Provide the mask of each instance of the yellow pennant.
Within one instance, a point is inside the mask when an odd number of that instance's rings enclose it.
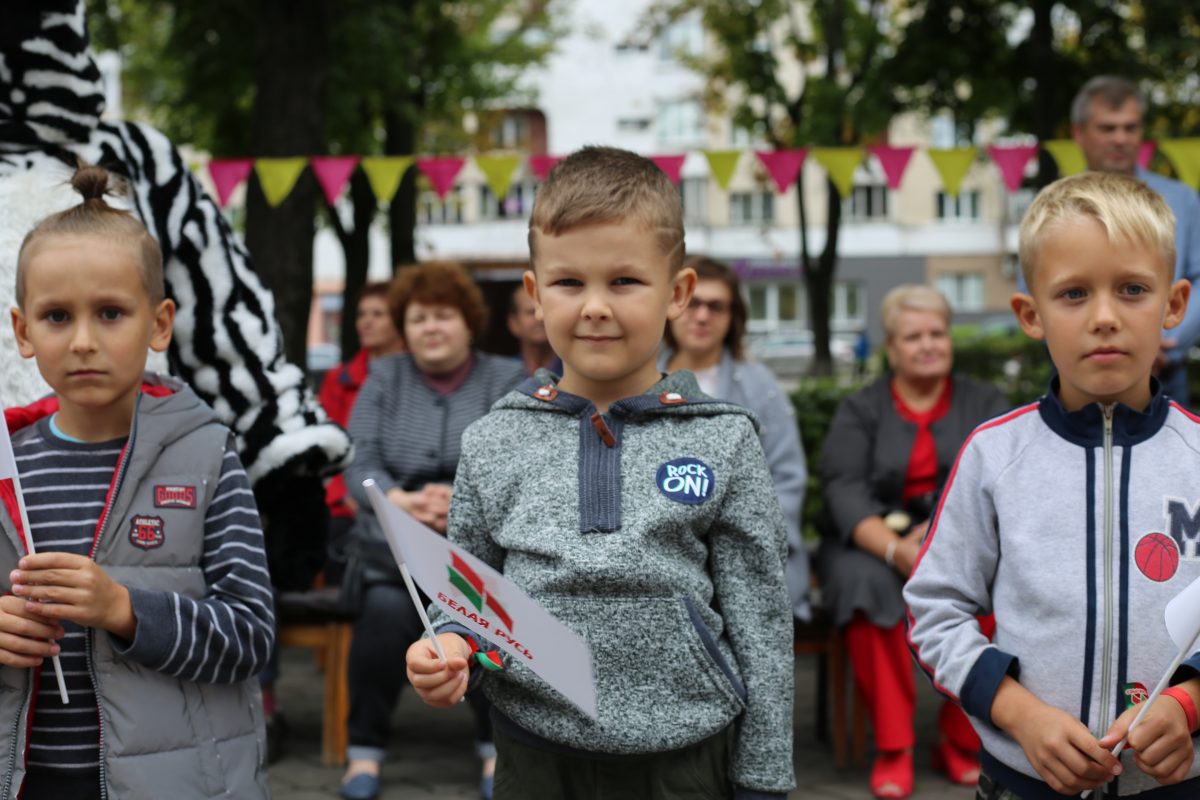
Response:
[[[810,155],[825,169],[838,190],[840,197],[844,199],[849,196],[852,191],[855,171],[861,164],[865,156],[865,150],[861,147],[837,147],[835,148],[815,148],[810,151]]]
[[[370,156],[361,158],[359,163],[365,174],[377,199],[381,203],[390,203],[395,194],[404,175],[415,161],[415,156]]]
[[[1170,161],[1181,181],[1194,189],[1200,188],[1200,138],[1181,138],[1183,139],[1159,140],[1158,146]]]
[[[485,177],[486,181],[494,196],[501,200],[506,197],[512,182],[513,177],[522,160],[520,156],[510,155],[495,155],[493,156],[475,156],[474,161]]]
[[[729,184],[738,165],[742,151],[731,150],[727,151],[707,150],[703,151],[708,163],[711,175],[722,190],[727,190]]]
[[[1086,171],[1087,165],[1082,151],[1074,140],[1066,139],[1048,140],[1041,142],[1041,146],[1051,155],[1057,165],[1060,177],[1065,177]]]
[[[255,167],[264,195],[269,205],[278,206],[290,193],[307,163],[307,159],[303,157],[294,158],[260,158],[256,160]]]
[[[945,193],[951,196],[957,196],[963,180],[976,157],[978,151],[973,147],[963,147],[950,149],[931,149],[927,150],[928,155],[936,168],[942,181]]]

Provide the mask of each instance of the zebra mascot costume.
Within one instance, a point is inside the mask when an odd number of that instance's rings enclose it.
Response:
[[[285,361],[271,294],[253,271],[247,251],[164,134],[143,124],[101,119],[104,102],[100,74],[89,52],[82,0],[41,0],[6,4],[0,26],[0,308],[12,308],[17,255],[22,239],[38,220],[80,202],[68,182],[79,160],[100,165],[129,182],[128,197],[120,198],[145,225],[161,246],[168,293],[178,306],[174,335],[165,361],[150,366],[184,378],[236,434],[239,451],[255,491],[266,530],[273,577],[280,588],[307,588],[322,558],[324,508],[320,477],[345,465],[352,451],[348,437],[315,403],[302,369]],[[0,400],[6,406],[25,404],[50,392],[32,360],[20,359],[10,324],[0,324]]]

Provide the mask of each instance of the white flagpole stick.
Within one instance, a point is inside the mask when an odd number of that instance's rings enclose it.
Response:
[[[18,506],[21,524],[24,531],[28,551],[31,555],[36,553],[33,537],[23,497],[19,476],[14,472],[12,479],[14,483],[14,487]],[[61,700],[64,705],[69,704],[68,696],[59,656],[55,655],[51,658],[56,677]]]
[[[393,547],[392,552],[398,564],[400,572],[410,596],[433,646],[443,666],[448,668],[448,661],[433,630],[418,591],[414,584],[407,566],[401,554]],[[378,508],[378,503],[388,501],[373,479],[365,479],[362,484],[368,493],[377,516],[382,520],[384,516],[383,509]]]

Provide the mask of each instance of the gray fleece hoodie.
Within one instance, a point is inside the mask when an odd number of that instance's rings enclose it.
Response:
[[[600,718],[589,719],[523,666],[509,661],[504,672],[487,674],[484,686],[495,707],[497,723],[510,734],[546,748],[618,756],[658,753],[690,746],[736,723],[732,776],[740,797],[781,794],[792,788],[792,613],[782,571],[786,552],[784,522],[750,411],[705,397],[689,372],[674,373],[640,396],[620,400],[600,416],[591,401],[556,390],[557,377],[543,370],[505,397],[465,432],[450,517],[449,538],[502,572],[587,642],[592,651]],[[435,614],[434,627],[453,624],[445,615]]]

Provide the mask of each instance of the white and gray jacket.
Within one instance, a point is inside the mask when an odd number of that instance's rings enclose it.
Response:
[[[1096,403],[1069,414],[1051,392],[1039,401],[982,424],[968,438],[951,473],[920,559],[903,593],[909,606],[910,645],[939,690],[963,704],[983,742],[983,769],[1025,800],[1059,796],[1040,780],[1019,745],[990,722],[991,705],[1002,678],[1010,675],[1043,701],[1076,717],[1100,737],[1126,706],[1126,697],[1156,684],[1177,653],[1162,620],[1165,604],[1200,574],[1200,420],[1161,394],[1155,382],[1153,400],[1144,412]],[[1126,750],[1123,776],[1104,787],[1103,795],[1114,797],[1147,792],[1146,799],[1200,797],[1200,760],[1195,761],[1185,783],[1164,788],[1140,771]],[[1200,653],[1193,653],[1171,679],[1174,684],[1198,674]],[[980,632],[975,615],[995,613],[996,631],[991,643]]]
[[[599,718],[587,718],[522,665],[513,663],[483,679],[497,725],[511,735],[547,749],[613,757],[661,753],[693,745],[735,724],[736,734],[731,773],[739,797],[780,796],[794,786],[791,745],[793,689],[792,612],[784,580],[785,527],[750,411],[703,396],[689,371],[669,375],[644,395],[623,399],[599,415],[590,400],[556,390],[557,377],[541,369],[527,382],[503,398],[464,434],[450,515],[449,538],[503,573],[587,642],[592,651]],[[443,614],[434,614],[435,628],[453,623]],[[670,479],[685,472],[696,474],[693,481]]]

